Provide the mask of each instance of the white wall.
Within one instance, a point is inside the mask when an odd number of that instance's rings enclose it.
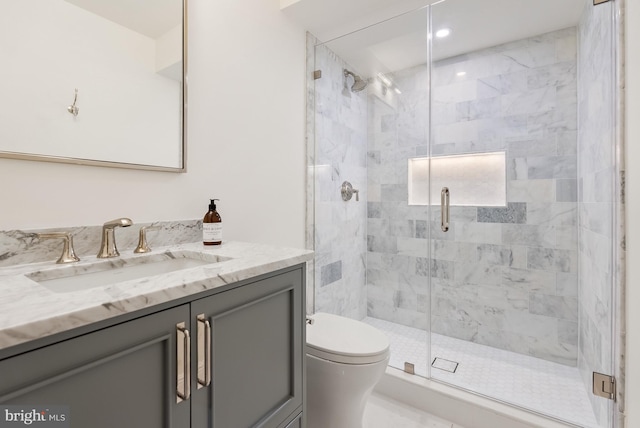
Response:
[[[277,0],[225,0],[213,2],[206,0],[190,0],[188,150],[188,174],[178,174],[0,159],[0,230],[103,224],[105,220],[127,215],[135,222],[202,218],[207,210],[208,198],[220,198],[219,208],[225,224],[225,239],[265,242],[304,248],[304,90],[305,32],[281,14]]]
[[[638,309],[640,305],[640,200],[640,140],[640,49],[637,43],[640,38],[640,2],[636,0],[627,0],[626,29],[626,66],[627,86],[626,143],[627,167],[626,171],[627,219],[627,327],[627,389],[626,406],[628,415],[626,423],[627,428],[640,427],[640,313]]]

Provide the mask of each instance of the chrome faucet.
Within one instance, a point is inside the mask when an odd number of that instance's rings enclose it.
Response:
[[[117,227],[127,227],[133,224],[129,218],[121,218],[113,220],[104,223],[102,231],[102,241],[100,250],[97,256],[99,258],[105,258],[116,257],[120,255],[117,249],[116,245],[114,229]]]

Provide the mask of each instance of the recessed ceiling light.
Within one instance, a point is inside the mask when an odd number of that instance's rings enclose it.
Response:
[[[394,92],[395,90],[396,94],[400,95],[402,93],[401,90],[400,90],[396,87],[395,89],[394,87]]]
[[[442,38],[446,37],[450,35],[451,31],[449,28],[444,28],[439,30],[435,33],[435,34],[437,38]]]
[[[462,76],[466,75],[466,72],[464,71],[459,71],[461,72],[457,72],[456,75],[458,76]]]

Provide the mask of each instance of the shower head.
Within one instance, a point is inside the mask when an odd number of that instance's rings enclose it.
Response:
[[[365,80],[364,80],[359,76],[352,72],[344,68],[343,73],[346,79],[348,76],[352,76],[354,80],[354,82],[351,86],[351,91],[355,93],[355,92],[359,92],[365,89],[368,84],[369,83]]]

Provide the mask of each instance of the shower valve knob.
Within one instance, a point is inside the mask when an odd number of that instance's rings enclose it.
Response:
[[[356,196],[356,201],[359,201],[359,190],[353,188],[353,186],[347,181],[346,181],[342,183],[341,189],[341,193],[343,201],[350,201],[354,193]]]

